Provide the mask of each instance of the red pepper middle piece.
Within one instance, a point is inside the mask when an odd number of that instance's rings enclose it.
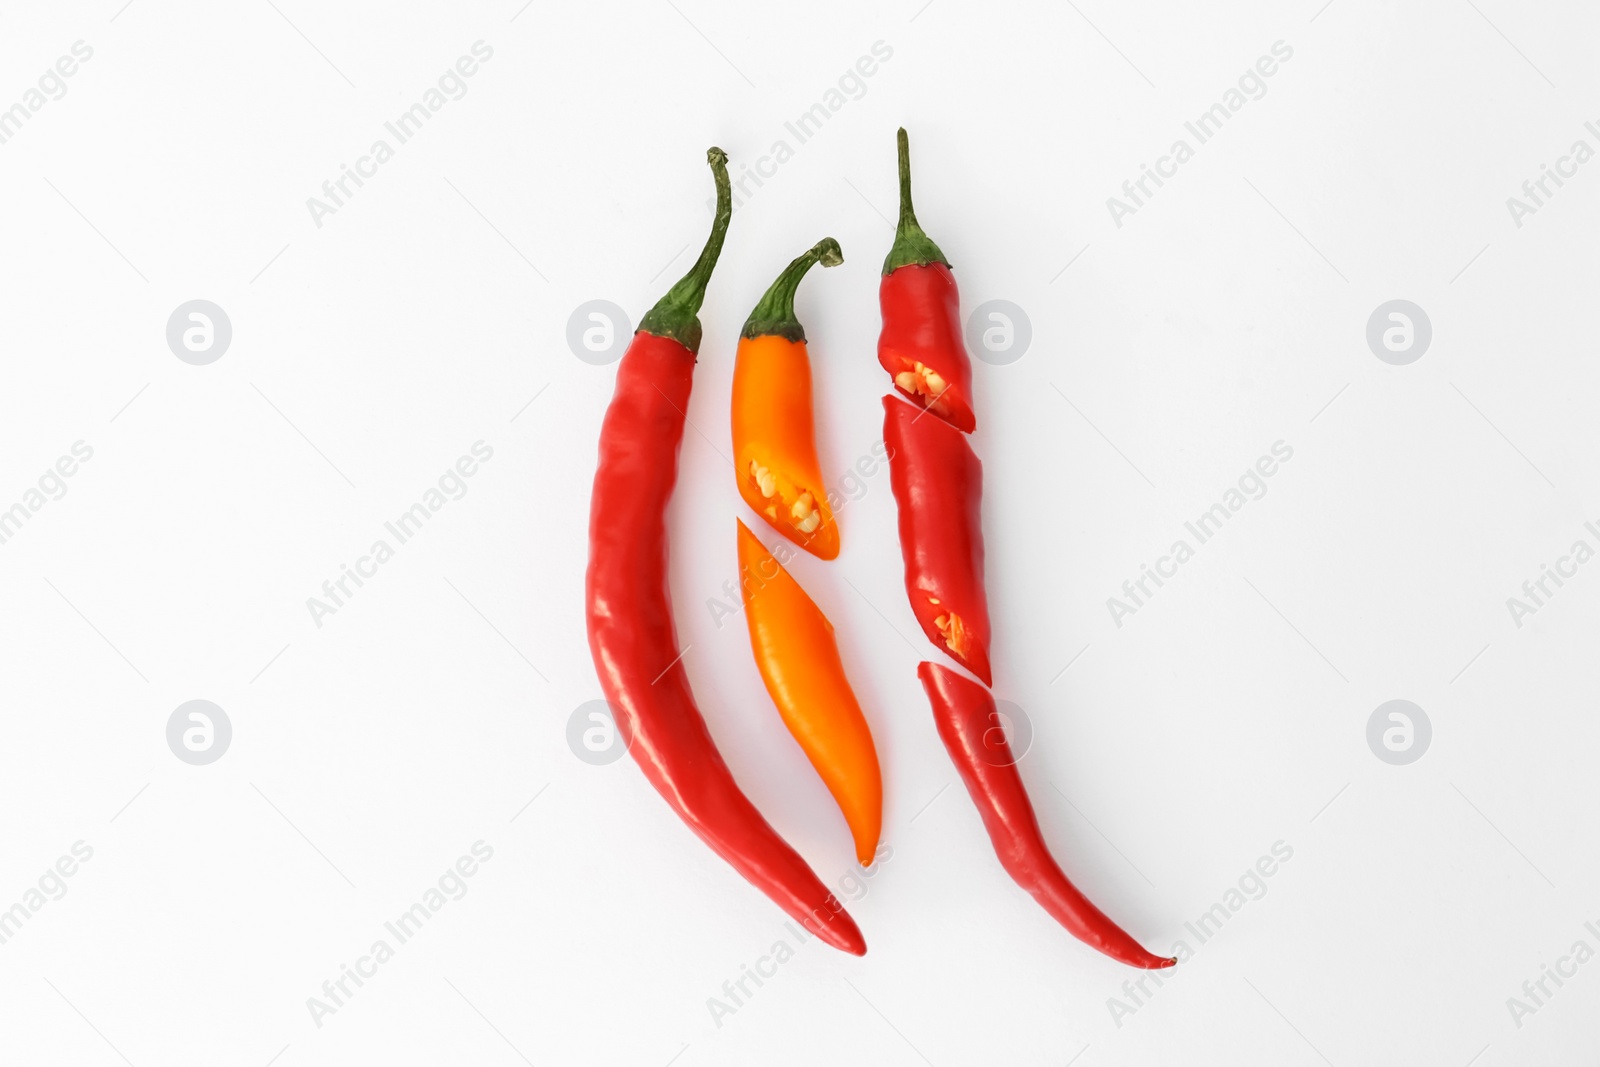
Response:
[[[939,733],[980,814],[1000,862],[1010,877],[1074,936],[1112,959],[1142,969],[1163,969],[1177,964],[1175,958],[1157,956],[1145,949],[1083,895],[1060,868],[1044,840],[989,691],[948,669],[923,661],[917,671],[929,699]]]
[[[948,423],[891,395],[883,398],[885,412],[884,439],[889,455],[891,486],[897,505],[907,594],[919,624],[930,641],[951,654],[987,685],[993,684],[989,659],[990,625],[984,581],[984,553],[981,525],[982,466],[965,435]]]
[[[676,634],[669,594],[666,515],[674,486],[701,329],[698,313],[731,216],[731,193],[724,152],[714,148],[707,154],[716,179],[718,203],[712,234],[692,270],[645,316],[618,367],[614,395],[602,424],[590,516],[590,552],[586,583],[589,644],[604,695],[615,712],[619,732],[648,781],[695,833],[743,876],[827,944],[856,955],[865,954],[865,940],[842,904],[742,792],[718,751],[691,692]]]
[[[941,250],[921,229],[912,206],[908,138],[903,127],[897,134],[900,193],[900,212],[895,241],[885,262],[879,291],[883,325],[878,347],[879,361],[902,394],[968,434],[976,429],[972,403],[972,366],[963,343],[957,286]]]

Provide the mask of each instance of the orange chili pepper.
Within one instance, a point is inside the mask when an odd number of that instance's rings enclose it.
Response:
[[[881,773],[871,731],[845,675],[832,624],[802,588],[743,522],[738,520],[738,547],[742,594],[753,654],[767,689],[785,723],[836,800],[852,832],[858,860],[864,867],[872,863],[881,831],[882,803]]]
[[[733,381],[731,417],[735,465],[740,493],[748,505],[782,535],[823,560],[833,560],[839,553],[839,536],[827,498],[815,444],[811,373],[804,332],[794,313],[794,296],[799,283],[812,265],[834,266],[844,261],[836,240],[828,237],[789,264],[763,296],[745,324],[737,350]]]

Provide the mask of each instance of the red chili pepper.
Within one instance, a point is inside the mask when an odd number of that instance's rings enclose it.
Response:
[[[884,438],[889,454],[891,486],[897,505],[907,593],[916,618],[930,641],[950,653],[987,684],[992,684],[989,656],[990,626],[984,582],[984,555],[980,514],[983,469],[967,438],[953,426],[891,396],[884,396]]]
[[[589,565],[586,584],[588,631],[592,655],[604,694],[615,712],[620,734],[650,783],[707,844],[786,912],[827,943],[858,956],[865,953],[864,938],[842,905],[740,790],[719,753],[695,704],[677,641],[668,591],[665,516],[674,485],[701,326],[697,316],[731,216],[731,194],[724,152],[714,147],[707,154],[716,179],[718,203],[713,230],[696,264],[644,318],[618,368],[615,392],[603,423],[591,505]]]
[[[903,127],[897,133],[900,194],[900,212],[895,242],[884,264],[880,293],[883,326],[879,341],[879,361],[904,396],[942,417],[964,433],[972,433],[976,424],[971,401],[972,367],[962,339],[958,292],[947,259],[919,225],[912,206],[908,139]]]
[[[1151,954],[1086,898],[1063,873],[1044,840],[992,698],[987,690],[947,668],[923,661],[917,671],[929,699],[939,734],[981,815],[1002,866],[1016,883],[1029,892],[1056,920],[1078,939],[1119,962],[1146,969],[1170,968],[1178,961]]]

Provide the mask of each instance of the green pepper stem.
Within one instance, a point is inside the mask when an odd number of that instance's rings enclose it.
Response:
[[[912,201],[909,146],[907,132],[902,126],[897,133],[900,210],[895,240],[883,268],[883,273],[888,274],[901,266],[939,263],[949,265],[938,246],[927,236],[917,221]]]
[[[771,335],[781,336],[792,342],[802,342],[806,340],[803,328],[796,318],[794,302],[798,286],[811,267],[818,263],[825,267],[837,266],[843,262],[842,250],[835,239],[827,237],[791,262],[772,284],[755,307],[743,328],[741,336],[747,338]]]
[[[697,353],[702,338],[702,328],[697,316],[703,302],[707,285],[722,249],[732,212],[731,186],[727,169],[728,156],[721,148],[713,147],[707,151],[707,160],[713,171],[717,197],[717,206],[712,229],[698,259],[690,269],[640,321],[639,331],[676,340],[692,353]]]

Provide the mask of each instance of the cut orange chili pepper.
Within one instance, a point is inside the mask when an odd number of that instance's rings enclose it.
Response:
[[[843,262],[838,242],[828,237],[789,264],[761,299],[744,326],[737,350],[733,382],[731,416],[735,465],[740,493],[751,508],[779,533],[819,558],[830,561],[839,555],[839,537],[823,483],[814,434],[811,372],[804,332],[793,311],[797,285],[814,263],[832,266]]]
[[[870,729],[846,677],[831,623],[809,596],[742,521],[737,522],[742,594],[753,654],[768,691],[787,726],[834,797],[852,832],[858,861],[864,866],[872,864],[881,831],[882,799],[881,771]]]

